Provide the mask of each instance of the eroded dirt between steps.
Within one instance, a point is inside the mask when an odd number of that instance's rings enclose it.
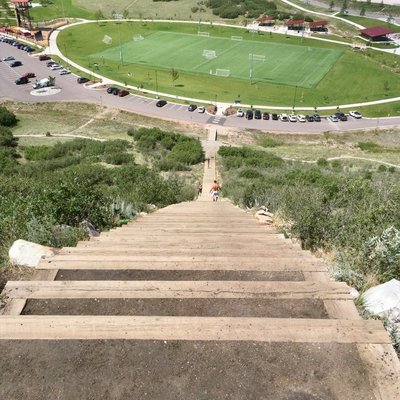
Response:
[[[59,270],[55,280],[164,280],[177,281],[181,280],[185,281],[210,280],[255,281],[305,281],[304,277],[301,271],[226,271],[218,270],[214,271],[208,270],[203,271],[177,270]]]
[[[28,300],[22,314],[27,315],[100,315],[175,316],[189,316],[236,317],[257,317],[280,318],[304,318],[327,319],[328,315],[321,300],[315,299],[200,299],[109,299],[42,299]]]
[[[79,399],[106,400],[116,399],[127,400],[206,400],[215,399],[260,400],[367,400],[375,398],[369,385],[366,371],[359,357],[355,345],[347,344],[238,342],[190,341],[72,340],[68,341],[0,341],[0,368],[2,375],[0,391],[4,400],[75,400]]]

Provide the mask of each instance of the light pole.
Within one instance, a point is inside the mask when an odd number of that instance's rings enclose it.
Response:
[[[118,27],[119,40],[120,52],[120,57],[121,65],[123,65],[123,51],[121,39],[120,25],[121,23],[120,18],[121,20],[122,16],[121,14],[114,14],[114,18],[118,20],[116,23]]]
[[[156,96],[157,100],[159,98],[158,91],[158,79],[157,70],[155,70],[156,87]]]
[[[296,95],[297,93],[297,86],[296,84],[295,89],[293,101],[293,112],[295,108]]]

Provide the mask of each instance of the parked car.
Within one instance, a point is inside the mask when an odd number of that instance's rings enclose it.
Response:
[[[252,110],[247,110],[245,116],[246,119],[251,120],[253,119],[254,114]]]
[[[332,115],[328,117],[330,121],[334,122],[338,122],[339,120],[336,115]]]
[[[10,65],[10,67],[17,67],[22,66],[22,62],[20,61],[13,61]]]
[[[114,88],[113,92],[111,93],[116,96],[120,94],[119,93],[121,90],[117,88]]]
[[[314,118],[313,115],[306,115],[305,118],[307,121],[308,122],[314,122]]]
[[[205,113],[205,107],[203,106],[199,106],[198,109],[198,113]]]
[[[278,114],[274,113],[271,114],[271,119],[274,120],[278,120],[279,118]]]
[[[264,112],[262,115],[263,120],[269,120],[270,118],[270,116],[268,112]]]
[[[108,87],[106,91],[107,91],[108,94],[112,94],[115,88],[113,87]]]
[[[119,97],[125,97],[125,96],[129,95],[129,91],[125,90],[120,90],[118,94]]]
[[[335,114],[337,118],[341,121],[347,121],[347,116],[342,112],[336,112]]]
[[[157,100],[156,106],[158,107],[162,107],[166,105],[167,103],[167,101],[165,100],[159,100],[158,102]]]
[[[306,122],[306,119],[304,115],[298,114],[297,116],[297,120],[300,122]]]
[[[245,114],[243,110],[242,109],[238,109],[236,113],[236,116],[239,117],[244,117],[244,113]]]
[[[44,61],[52,59],[50,57],[50,56],[43,54],[41,55],[39,55],[39,61]]]
[[[3,61],[11,61],[16,59],[12,56],[6,56],[1,59]]]
[[[192,112],[196,110],[197,109],[197,105],[193,104],[190,104],[188,107],[188,111]]]
[[[53,66],[51,65],[59,64],[57,63],[56,62],[51,60],[51,61],[46,62],[46,66],[49,67]]]
[[[29,83],[29,79],[26,77],[23,76],[14,81],[16,85],[20,85]]]
[[[362,118],[362,114],[357,111],[350,111],[349,114],[352,117],[357,119],[361,119]]]
[[[261,111],[259,110],[255,110],[254,114],[254,118],[257,119],[261,119],[262,117]]]
[[[297,116],[294,114],[289,114],[288,117],[289,121],[292,122],[297,122]]]
[[[321,122],[321,118],[319,114],[314,114],[313,116],[313,120],[316,122]]]
[[[54,64],[49,68],[52,70],[59,70],[64,68],[60,65],[58,64]]]
[[[288,115],[284,113],[280,114],[279,117],[280,121],[286,122],[290,119],[288,119]]]
[[[79,77],[77,78],[77,82],[78,84],[82,84],[90,81],[89,80],[89,79],[85,77]]]
[[[66,75],[71,73],[72,72],[66,69],[62,69],[59,73],[61,75]]]
[[[23,73],[22,77],[30,78],[34,78],[36,76],[35,73],[31,72],[28,72],[24,74]]]

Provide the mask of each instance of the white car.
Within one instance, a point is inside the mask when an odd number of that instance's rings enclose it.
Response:
[[[288,115],[284,113],[283,113],[279,115],[279,119],[282,121],[287,122],[288,120]]]
[[[242,109],[238,109],[240,110],[237,110],[236,115],[238,117],[244,117],[244,111]]]
[[[199,106],[198,109],[198,113],[205,113],[205,107],[201,106]]]
[[[304,115],[299,114],[298,116],[297,114],[297,118],[299,122],[306,122],[306,119]]]
[[[328,117],[332,122],[338,122],[339,120],[336,115],[332,115]]]
[[[63,67],[57,64],[53,64],[50,68],[52,70],[56,70],[63,69]]]
[[[362,114],[357,111],[350,111],[349,114],[352,117],[357,119],[361,119],[362,118]]]
[[[62,69],[59,73],[61,75],[66,75],[71,73],[72,72],[66,69]]]
[[[6,56],[1,59],[3,61],[12,61],[16,59],[12,56]]]
[[[287,116],[289,117],[288,118],[290,122],[297,122],[297,116],[295,114],[291,114]]]

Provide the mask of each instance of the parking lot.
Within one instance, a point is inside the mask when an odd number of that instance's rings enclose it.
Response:
[[[14,68],[10,66],[11,61],[0,61],[0,99],[6,99],[26,102],[71,101],[93,102],[103,105],[150,116],[193,123],[249,129],[284,132],[321,132],[339,130],[348,130],[400,125],[400,118],[360,119],[349,117],[347,121],[335,121],[326,117],[336,112],[332,111],[327,115],[322,117],[320,122],[302,122],[298,121],[294,122],[269,119],[248,119],[234,115],[227,117],[219,115],[211,115],[207,113],[199,113],[197,109],[192,112],[188,110],[188,105],[179,104],[167,99],[167,103],[162,107],[156,107],[157,99],[154,99],[132,94],[122,97],[108,93],[106,88],[93,89],[77,82],[77,76],[73,74],[60,75],[58,70],[52,70],[46,66],[46,61],[39,61],[38,56],[30,54],[6,43],[0,42],[0,59],[11,55],[16,61],[21,61],[23,65]],[[51,95],[35,96],[31,94],[34,82],[50,76],[56,77],[55,85],[60,91],[50,91]],[[28,84],[15,85],[15,80],[28,72],[34,72],[37,78],[31,78]],[[244,113],[248,110],[243,107]],[[277,114],[282,112],[276,110]]]

